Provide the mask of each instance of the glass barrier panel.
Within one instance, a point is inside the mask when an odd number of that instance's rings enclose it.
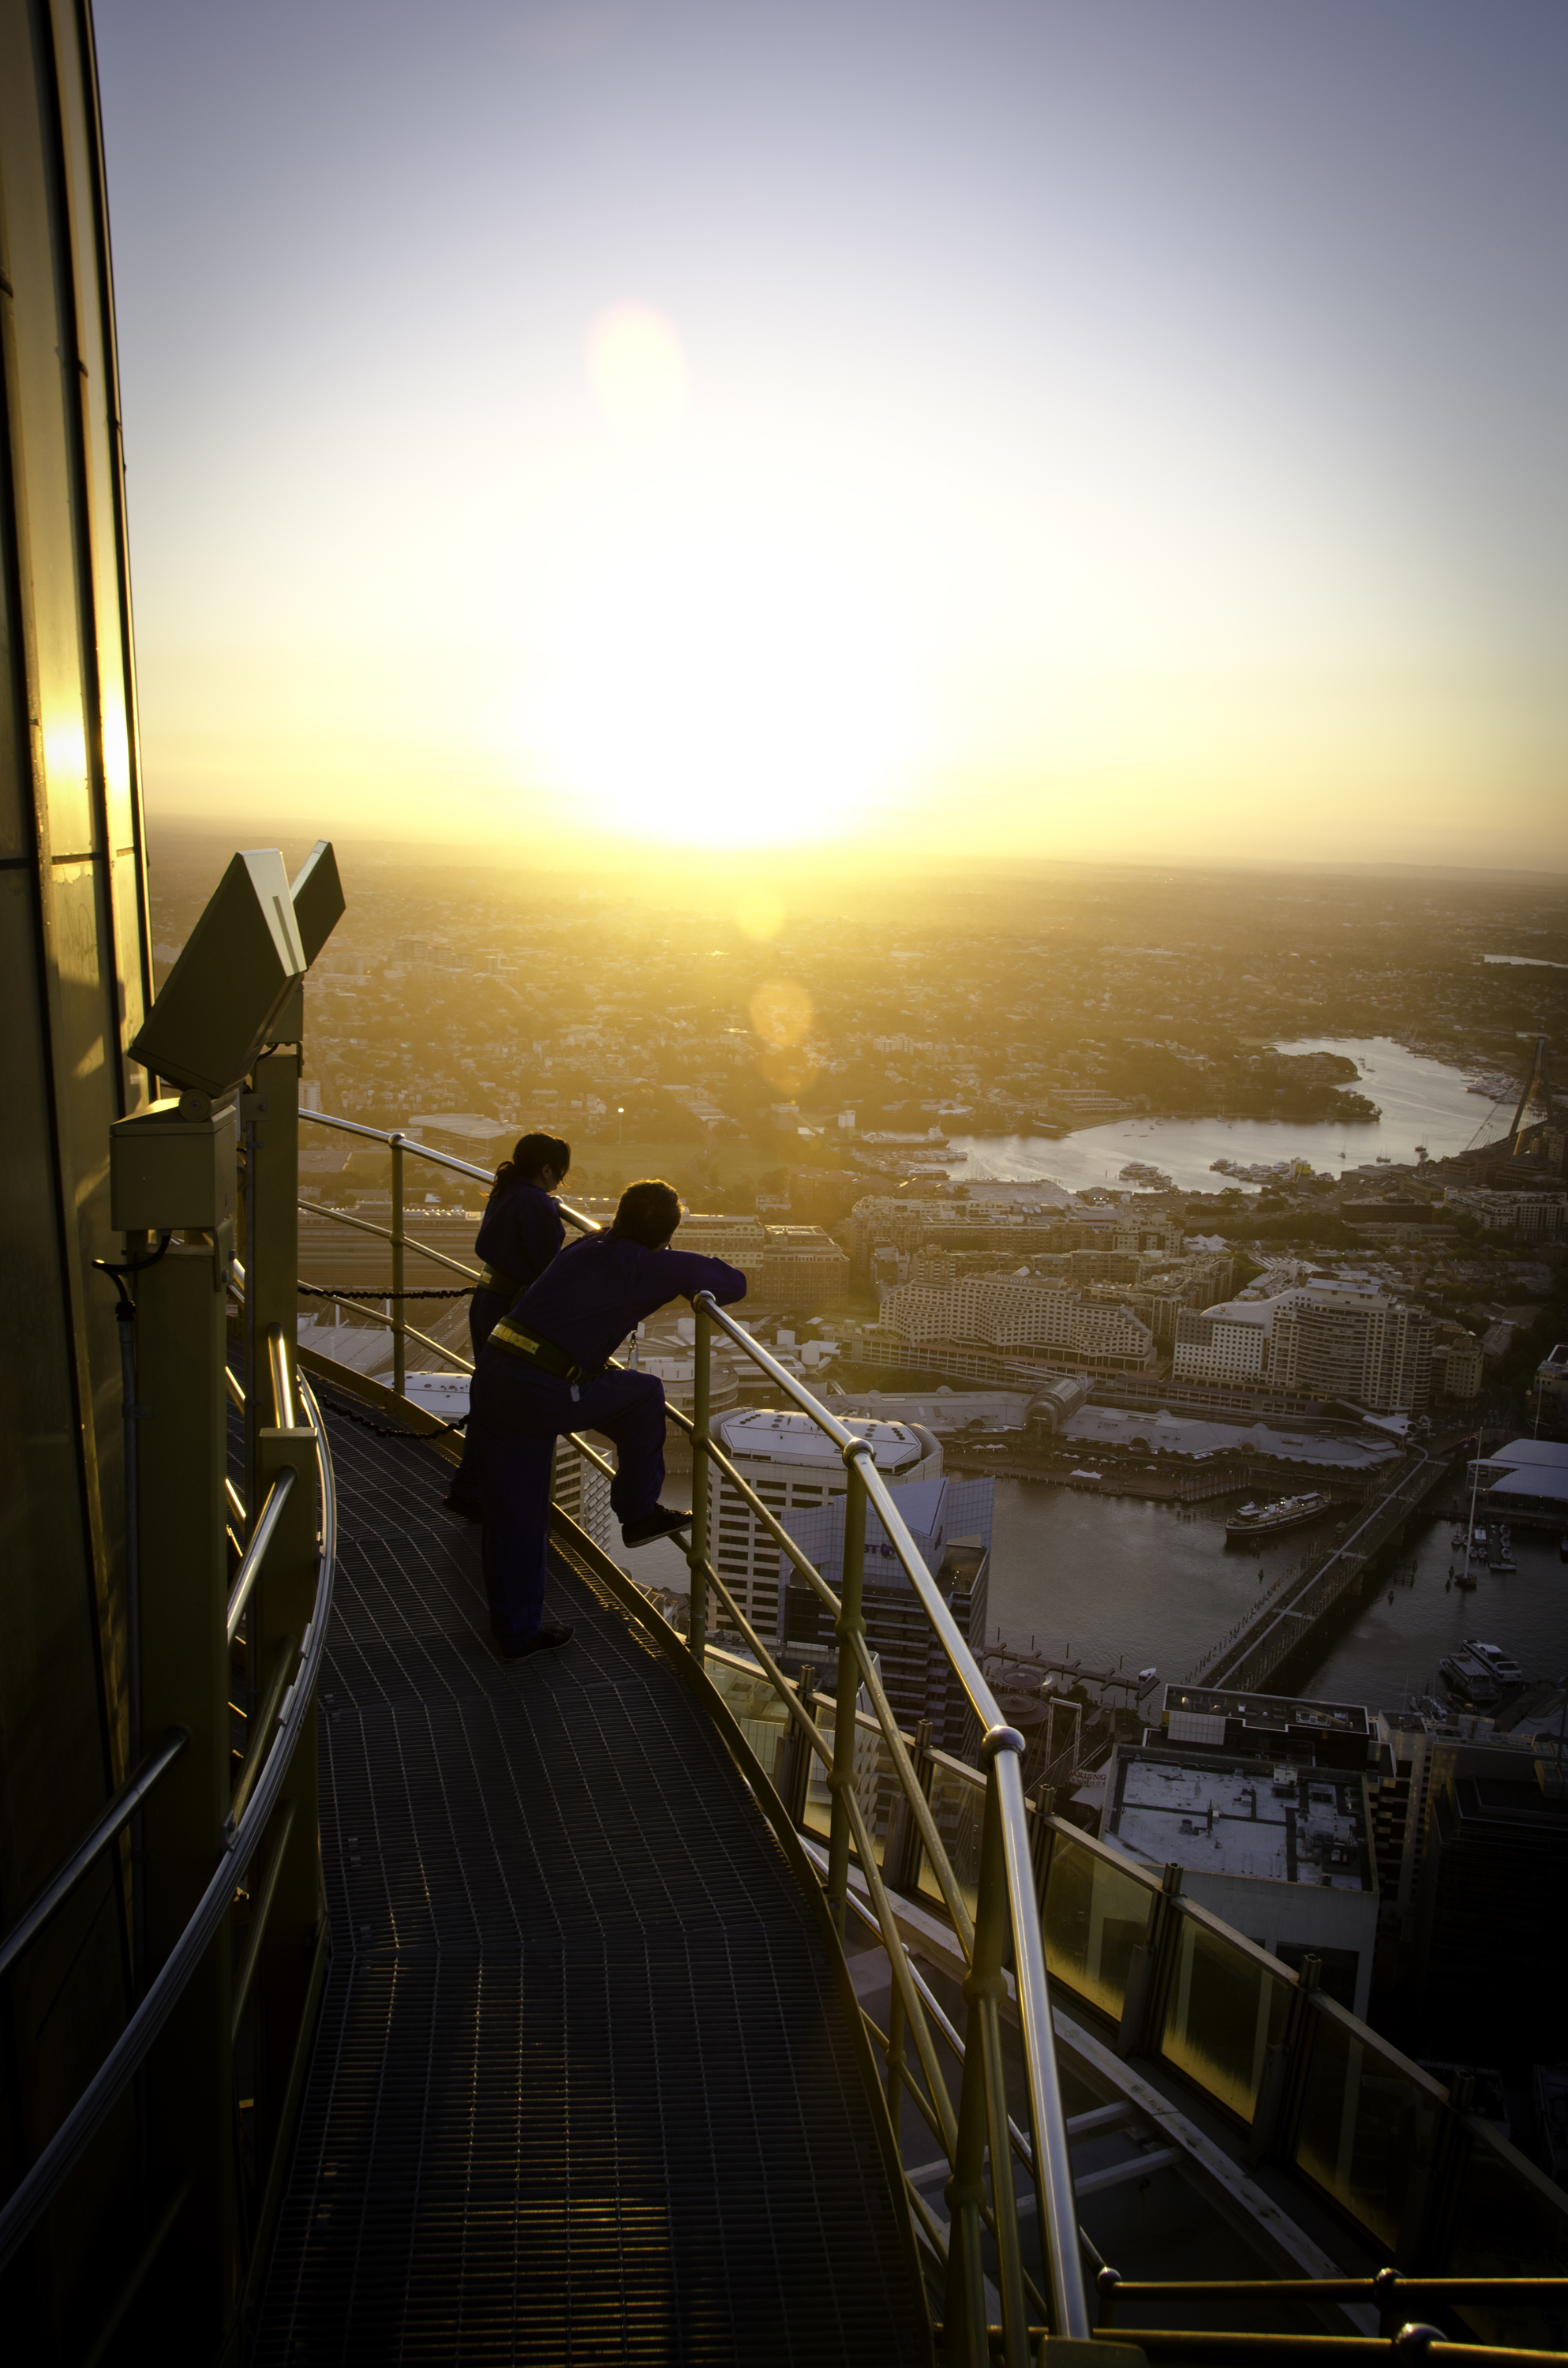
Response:
[[[897,1773],[878,1724],[865,1713],[857,1719],[855,1751],[856,1793],[858,1804],[872,1837],[874,1855],[881,1864],[894,1805],[900,1788]],[[830,1830],[832,1801],[828,1782],[828,1762],[813,1753],[812,1772],[808,1780],[804,1821],[806,1829],[825,1839]],[[836,1722],[835,1704],[819,1695],[816,1707],[817,1724],[829,1754],[833,1751]]]
[[[830,1830],[832,1801],[828,1782],[829,1762],[813,1752],[808,1780],[803,1827],[825,1841]],[[816,1722],[829,1754],[833,1752],[836,1713],[832,1700],[818,1696],[816,1705]]]
[[[1449,2253],[1440,2273],[1451,2276],[1568,2277],[1568,2195],[1483,2132],[1471,2131]],[[1551,2351],[1568,2351],[1568,2307],[1559,2304],[1502,2306],[1468,2302],[1459,2306],[1460,2317],[1483,2344]]]
[[[1252,2120],[1268,2047],[1283,2040],[1293,1984],[1282,1974],[1277,1977],[1252,1954],[1190,1917],[1182,1916],[1168,1993],[1160,2051],[1162,2058],[1244,2122]]]
[[[1369,2230],[1392,2259],[1396,2255],[1406,2228],[1407,2208],[1416,2201],[1414,2185],[1431,2152],[1441,2101],[1362,2031],[1317,2007],[1295,2147],[1294,2165]]]
[[[1129,1869],[1116,1865],[1059,1831],[1053,1839],[1041,1925],[1048,1975],[1117,2021],[1120,2018],[1133,1951],[1146,1940],[1155,1892]]]
[[[972,1782],[938,1763],[933,1767],[929,1803],[936,1828],[944,1844],[960,1893],[973,1914],[976,1900],[984,1800],[984,1782],[978,1775]],[[940,1907],[944,1905],[942,1892],[927,1859],[922,1855],[918,1886],[920,1893]]]
[[[724,1700],[769,1779],[775,1779],[778,1748],[787,1728],[788,1713],[771,1680],[761,1671],[736,1668],[733,1663],[710,1652],[705,1657],[705,1673]]]

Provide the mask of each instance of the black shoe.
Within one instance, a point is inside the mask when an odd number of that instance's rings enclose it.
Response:
[[[517,1645],[509,1646],[497,1640],[497,1649],[505,1661],[513,1662],[532,1655],[560,1648],[570,1643],[574,1635],[574,1626],[566,1623],[544,1624],[528,1639]]]
[[[476,1523],[483,1520],[483,1506],[475,1499],[466,1496],[460,1496],[454,1492],[447,1495],[442,1500],[445,1507],[461,1518]]]
[[[658,1505],[647,1514],[621,1525],[621,1537],[624,1547],[632,1548],[666,1537],[673,1537],[691,1527],[692,1514]]]

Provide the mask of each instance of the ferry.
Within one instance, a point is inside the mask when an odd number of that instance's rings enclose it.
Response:
[[[1502,1700],[1501,1687],[1489,1668],[1470,1650],[1461,1650],[1445,1657],[1438,1663],[1438,1672],[1450,1691],[1475,1707],[1487,1708],[1498,1704]]]
[[[1467,1653],[1483,1665],[1499,1685],[1506,1688],[1526,1684],[1525,1673],[1517,1661],[1495,1645],[1475,1639],[1464,1639],[1464,1646]]]
[[[1260,1505],[1249,1501],[1227,1519],[1225,1528],[1227,1539],[1244,1540],[1292,1529],[1316,1520],[1332,1508],[1333,1499],[1324,1491],[1312,1491],[1298,1496],[1284,1497]]]

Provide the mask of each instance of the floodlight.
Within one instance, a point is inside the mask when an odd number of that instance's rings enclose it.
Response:
[[[305,973],[307,962],[281,854],[276,848],[237,852],[194,928],[129,1051],[157,1077],[217,1099],[247,1076],[284,1003]],[[316,889],[309,901],[312,930],[328,906],[328,895]],[[323,877],[335,884],[335,865]]]

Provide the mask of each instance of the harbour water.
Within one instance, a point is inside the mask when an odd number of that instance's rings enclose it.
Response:
[[[1052,1182],[1070,1190],[1117,1183],[1121,1167],[1133,1160],[1148,1163],[1187,1191],[1223,1190],[1230,1179],[1212,1171],[1213,1161],[1223,1156],[1244,1167],[1301,1156],[1319,1171],[1336,1173],[1382,1159],[1409,1163],[1421,1144],[1433,1158],[1458,1153],[1473,1140],[1505,1135],[1513,1116],[1511,1096],[1494,1106],[1492,1097],[1469,1090],[1475,1078],[1380,1036],[1366,1040],[1296,1039],[1278,1048],[1291,1053],[1334,1052],[1356,1060],[1361,1074],[1357,1087],[1381,1110],[1378,1122],[1356,1127],[1252,1120],[1134,1118],[1075,1132],[1061,1139],[1036,1135],[996,1137],[952,1136],[952,1147],[968,1155],[951,1172],[963,1182]]]
[[[997,1480],[988,1626],[992,1636],[1096,1666],[1157,1667],[1163,1679],[1180,1680],[1211,1644],[1249,1611],[1262,1591],[1323,1538],[1333,1522],[1227,1550],[1223,1530],[1226,1502],[1189,1508],[1128,1498],[1100,1497],[1037,1481]],[[1515,1531],[1515,1573],[1478,1571],[1474,1593],[1446,1588],[1447,1574],[1461,1560],[1450,1550],[1451,1524],[1426,1519],[1379,1560],[1367,1584],[1339,1610],[1314,1665],[1292,1673],[1292,1685],[1324,1698],[1395,1708],[1410,1691],[1433,1691],[1437,1662],[1466,1636],[1479,1636],[1515,1655],[1531,1679],[1559,1679],[1568,1670],[1568,1565],[1561,1561],[1555,1533]]]

